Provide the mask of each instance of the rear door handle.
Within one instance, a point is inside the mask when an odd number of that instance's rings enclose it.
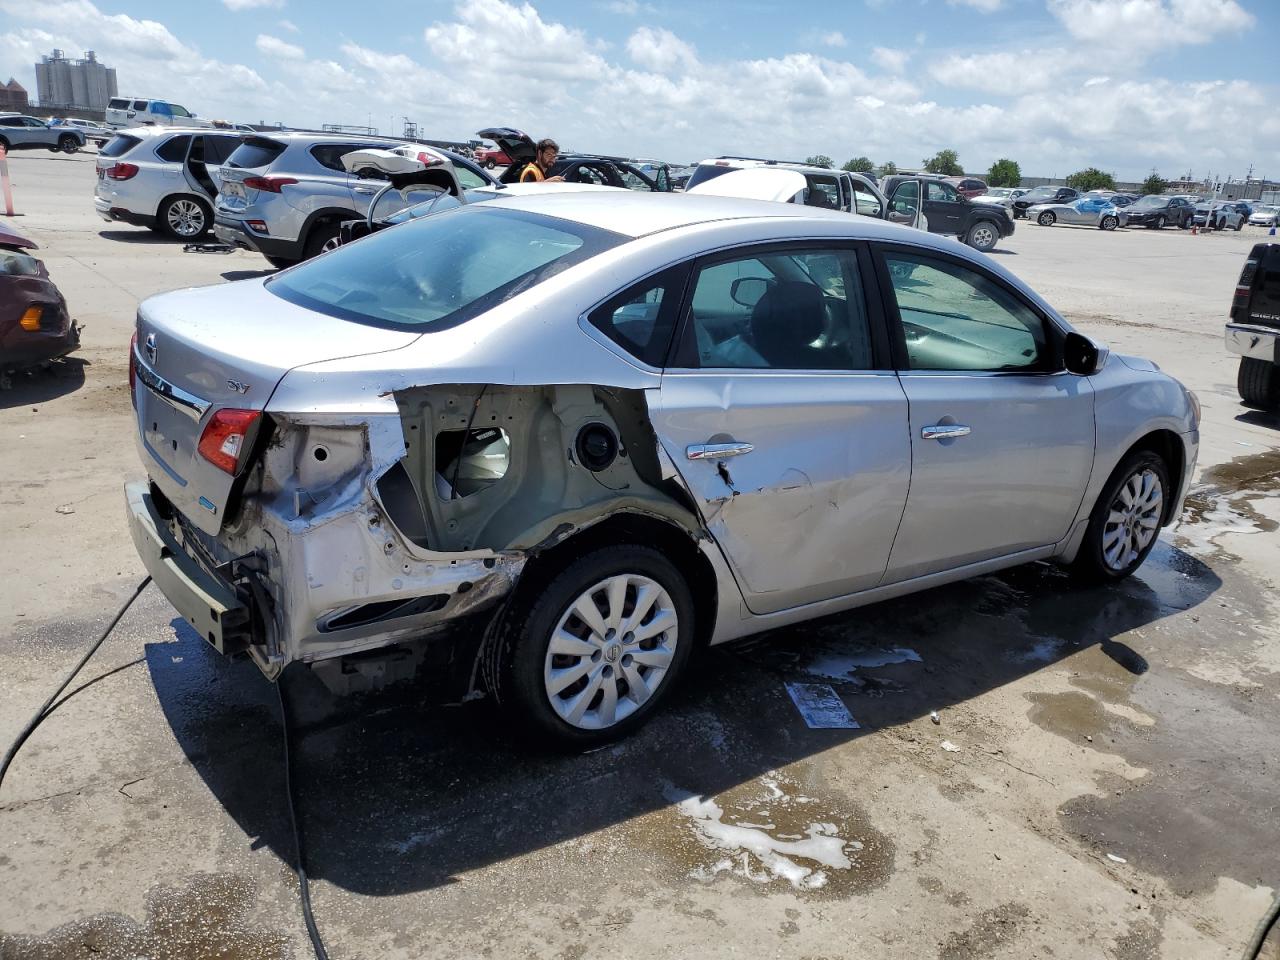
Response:
[[[958,438],[970,435],[971,431],[970,427],[958,424],[938,424],[930,426],[926,426],[921,429],[921,438],[928,440],[938,440]]]
[[[727,443],[713,443],[689,445],[686,449],[686,455],[689,460],[703,460],[729,458],[746,454],[752,452],[754,448],[753,444],[742,442],[729,442]]]

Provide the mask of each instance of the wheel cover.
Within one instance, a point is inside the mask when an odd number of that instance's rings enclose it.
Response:
[[[991,227],[979,226],[974,229],[972,235],[973,245],[980,249],[984,249],[995,244],[995,239]]]
[[[334,236],[325,241],[320,248],[321,253],[336,249],[341,245],[340,236]]]
[[[1103,528],[1102,549],[1104,562],[1113,571],[1126,571],[1157,536],[1163,505],[1163,484],[1156,472],[1148,468],[1133,473],[1120,488],[1109,508],[1108,516]]]
[[[621,574],[602,580],[579,595],[565,610],[551,635],[544,663],[544,687],[550,704],[562,720],[574,727],[591,730],[606,729],[627,718],[654,695],[670,670],[679,636],[678,616],[670,595],[658,582],[640,574]]]
[[[205,214],[199,204],[191,200],[177,200],[170,204],[166,217],[167,224],[177,235],[185,237],[197,235],[202,232],[205,226]]]

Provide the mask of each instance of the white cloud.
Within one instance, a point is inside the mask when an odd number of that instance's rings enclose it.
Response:
[[[271,35],[259,34],[256,39],[255,46],[259,52],[269,57],[293,60],[300,60],[305,58],[305,50],[300,46],[289,43]]]
[[[824,46],[834,48],[842,48],[847,47],[848,43],[847,39],[843,33],[837,30],[819,29],[811,29],[801,35],[801,43],[806,46]]]
[[[1110,77],[1104,76],[1089,77],[1084,83],[1083,86],[1087,88],[1108,83],[1110,81]]]
[[[693,46],[681,40],[672,32],[663,28],[640,27],[628,39],[626,47],[630,59],[640,66],[661,73],[668,73],[678,70],[692,70],[698,66],[697,52]]]
[[[282,8],[285,4],[285,0],[221,0],[228,9],[236,12],[250,9],[267,8]]]
[[[1071,64],[1063,57],[1044,58],[1032,51],[1009,52],[946,56],[929,67],[929,74],[934,80],[948,87],[1007,95],[1028,90],[1043,90],[1056,82],[1071,68]]]
[[[278,25],[283,29],[292,33],[299,33],[299,27],[291,21],[287,19],[282,19],[278,21]]]
[[[1221,33],[1237,32],[1252,25],[1255,19],[1236,0],[1048,0],[1048,8],[1074,38],[1106,46],[1124,46],[1129,49],[1148,50],[1165,49],[1176,45],[1208,43]]]
[[[882,47],[874,47],[871,54],[872,61],[881,68],[896,73],[901,73],[911,55],[909,51],[898,49]]]
[[[999,10],[1003,4],[1003,0],[947,0],[948,4],[954,6],[966,6],[977,10],[983,13],[993,13]]]

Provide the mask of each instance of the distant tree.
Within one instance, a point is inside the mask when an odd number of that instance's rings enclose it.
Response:
[[[963,175],[964,171],[958,161],[958,155],[955,150],[945,149],[939,151],[936,155],[923,161],[925,170],[930,173],[941,174],[945,176],[958,176]]]
[[[1066,180],[1067,185],[1081,191],[1086,191],[1098,189],[1109,189],[1114,190],[1116,186],[1114,176],[1093,166],[1069,175]]]
[[[897,164],[892,161],[886,161],[880,166],[879,171],[881,176],[885,176],[896,175],[898,172]]]
[[[806,165],[828,168],[833,167],[833,160],[829,156],[820,154],[806,158]]]
[[[992,164],[987,176],[989,186],[998,187],[1020,187],[1021,177],[1020,166],[1016,161],[1005,158],[1001,158]]]
[[[842,167],[843,171],[863,173],[869,173],[874,171],[875,166],[871,160],[864,156],[860,156],[847,161]]]
[[[1168,186],[1168,182],[1154,171],[1143,181],[1142,188],[1143,195],[1161,195]]]

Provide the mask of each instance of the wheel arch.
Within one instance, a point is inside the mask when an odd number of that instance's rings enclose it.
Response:
[[[331,223],[339,224],[345,220],[361,219],[359,215],[350,209],[338,207],[325,207],[308,214],[299,231],[297,241],[300,247],[304,249],[314,228],[320,225]]]
[[[157,202],[155,216],[158,223],[160,219],[161,212],[171,200],[182,199],[190,199],[199,202],[207,212],[210,225],[212,226],[213,208],[208,199],[193,192],[180,190],[166,194]]]
[[[673,564],[685,579],[693,598],[695,614],[695,639],[698,646],[706,646],[714,632],[719,601],[719,585],[714,567],[700,548],[698,539],[674,521],[651,514],[623,509],[573,533],[529,557],[515,589],[538,589],[570,561],[595,548],[623,543],[656,548]]]
[[[1186,460],[1186,454],[1181,437],[1172,430],[1161,428],[1148,432],[1133,443],[1118,459],[1107,476],[1108,484],[1117,470],[1134,454],[1143,451],[1149,451],[1159,455],[1166,465],[1172,489],[1164,504],[1161,525],[1166,526],[1176,518],[1172,515],[1175,506],[1181,499]]]

